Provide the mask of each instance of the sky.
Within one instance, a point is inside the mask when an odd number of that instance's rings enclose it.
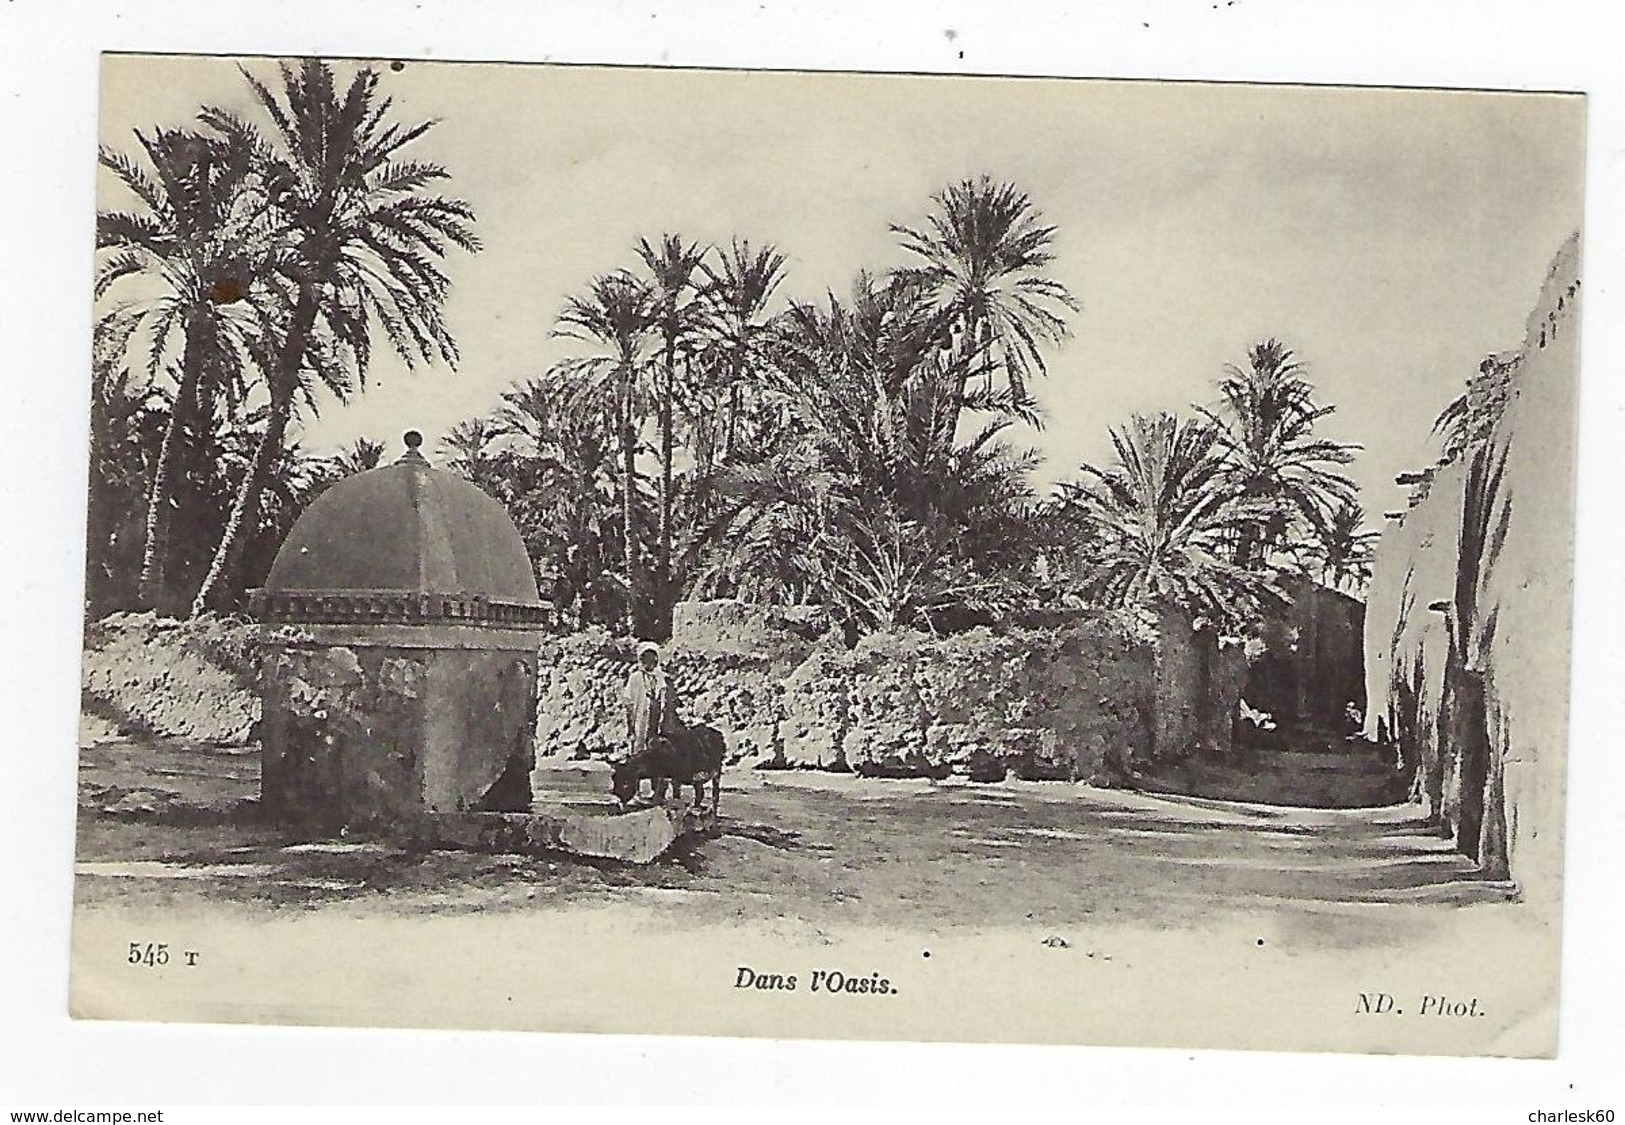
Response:
[[[1364,447],[1351,469],[1371,521],[1404,502],[1393,475],[1432,462],[1431,421],[1488,354],[1516,347],[1550,259],[1582,217],[1584,102],[1579,96],[1043,79],[954,78],[411,62],[381,71],[399,118],[439,122],[407,151],[451,170],[448,190],[474,205],[483,251],[452,256],[447,317],[463,354],[458,369],[407,368],[380,346],[364,393],[346,405],[329,402],[297,432],[307,452],[328,453],[362,436],[387,441],[392,457],[404,429],[422,429],[430,446],[456,422],[489,411],[508,386],[538,373],[580,346],[548,335],[566,298],[601,272],[633,264],[636,239],[673,231],[700,241],[774,242],[790,259],[781,300],[844,294],[859,269],[883,270],[907,262],[888,224],[922,222],[933,194],[961,178],[985,174],[1019,184],[1057,232],[1052,273],[1082,302],[1069,340],[1045,353],[1050,374],[1034,387],[1046,425],[1012,435],[1044,453],[1040,487],[1110,456],[1108,429],[1137,413],[1211,403],[1226,362],[1243,363],[1248,343],[1274,335],[1290,345],[1334,414],[1322,424],[1326,435]],[[105,56],[102,79],[101,142],[129,150],[134,127],[187,124],[202,103],[255,112],[235,62],[212,58]],[[103,173],[100,205],[128,205]],[[274,63],[250,59],[248,69],[272,80]]]

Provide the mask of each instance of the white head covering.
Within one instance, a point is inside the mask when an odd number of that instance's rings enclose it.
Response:
[[[652,641],[644,641],[638,645],[637,651],[637,655],[640,660],[644,655],[652,653],[658,658],[661,654],[660,646],[656,643]]]

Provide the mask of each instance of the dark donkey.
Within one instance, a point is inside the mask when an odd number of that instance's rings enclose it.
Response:
[[[668,781],[679,796],[684,785],[694,786],[694,808],[704,805],[704,782],[710,781],[712,812],[717,810],[726,744],[722,732],[709,726],[695,724],[682,727],[673,736],[656,738],[647,753],[613,764],[611,790],[623,809],[638,794],[643,778],[651,779],[656,801],[664,801]]]

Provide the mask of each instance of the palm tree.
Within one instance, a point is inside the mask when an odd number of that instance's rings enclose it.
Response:
[[[1304,378],[1304,368],[1282,342],[1272,337],[1248,348],[1248,367],[1228,365],[1219,385],[1222,414],[1205,408],[1196,408],[1214,426],[1233,486],[1244,496],[1262,506],[1262,516],[1255,525],[1238,528],[1234,543],[1234,560],[1244,567],[1261,568],[1272,552],[1283,548],[1292,525],[1301,519],[1313,534],[1324,536],[1339,505],[1356,502],[1356,485],[1334,467],[1351,463],[1359,446],[1315,437],[1316,423],[1335,412],[1335,406],[1314,403],[1314,386]]]
[[[887,631],[918,625],[933,629],[935,616],[951,608],[977,605],[992,600],[999,583],[977,573],[973,564],[955,553],[954,530],[938,519],[925,524],[905,517],[894,504],[883,502],[854,510],[839,527],[818,537],[808,554],[825,597],[864,631]]]
[[[282,444],[267,471],[262,501],[240,529],[245,572],[264,574],[296,520],[315,498],[334,483],[330,459],[307,455],[296,440]],[[216,481],[215,512],[229,512],[237,491],[229,482],[240,481],[258,452],[268,412],[260,409],[248,426],[226,430],[219,445],[220,474]]]
[[[1474,445],[1486,440],[1498,422],[1509,398],[1508,390],[1509,382],[1521,361],[1520,353],[1487,356],[1480,364],[1479,373],[1468,381],[1466,390],[1450,402],[1435,419],[1432,430],[1442,443],[1439,464],[1448,464],[1463,459]]]
[[[734,239],[727,249],[718,251],[719,264],[715,267],[702,260],[701,267],[707,279],[703,294],[702,344],[727,405],[723,413],[720,458],[716,451],[716,420],[700,418],[702,435],[697,452],[699,461],[707,468],[717,461],[726,466],[739,456],[739,428],[748,390],[765,376],[772,337],[772,323],[766,309],[783,278],[787,258],[771,244],[753,248],[748,240]]]
[[[836,509],[827,534],[817,537],[809,554],[822,571],[827,598],[847,610],[860,628],[886,629],[920,625],[933,630],[944,620],[991,622],[1030,598],[1027,576],[1034,554],[1033,495],[1025,477],[1036,464],[1036,456],[1011,449],[998,438],[1009,422],[997,419],[941,464],[905,465],[901,488],[880,497],[867,496],[861,480],[850,482],[847,503]]]
[[[950,413],[954,433],[975,375],[982,375],[984,401],[1020,406],[1031,403],[1028,382],[1047,371],[1041,345],[1063,342],[1069,332],[1062,313],[1082,307],[1062,283],[1044,274],[1054,261],[1055,226],[1045,224],[1028,196],[1012,183],[996,183],[987,176],[963,180],[935,195],[923,229],[896,224],[891,227],[906,250],[924,261],[910,271],[922,279],[954,337],[958,400]]]
[[[441,440],[439,452],[447,469],[474,484],[489,491],[493,486],[493,476],[498,460],[492,445],[498,436],[498,430],[493,421],[481,417],[460,422],[447,431]]]
[[[130,604],[129,575],[135,572],[139,552],[145,546],[125,530],[142,523],[153,466],[172,412],[163,394],[127,362],[129,319],[105,314],[93,324],[90,415],[90,452],[87,527],[87,621]]]
[[[612,620],[609,609],[621,596],[614,583],[605,581],[619,538],[615,525],[623,516],[617,481],[618,414],[612,405],[579,393],[567,371],[556,368],[508,389],[492,422],[501,450],[504,499],[541,577],[546,576],[560,612],[574,605],[580,622]]]
[[[1375,545],[1380,538],[1378,531],[1363,528],[1365,512],[1357,502],[1346,502],[1336,507],[1324,533],[1318,537],[1314,547],[1314,553],[1322,582],[1340,590],[1346,586],[1353,590],[1360,590],[1371,578]]]
[[[848,304],[830,294],[826,307],[796,304],[779,320],[779,342],[773,360],[785,396],[804,432],[820,446],[822,461],[839,473],[865,482],[863,487],[919,497],[915,484],[941,471],[952,450],[952,432],[947,423],[955,397],[945,389],[944,372],[934,342],[934,316],[913,279],[895,276],[883,281],[862,272],[855,281]]]
[[[770,389],[786,413],[760,459],[731,468],[726,485],[734,506],[699,577],[702,585],[733,584],[769,601],[815,598],[842,609],[855,632],[985,614],[1020,594],[1015,575],[1032,529],[1023,521],[1033,499],[1024,478],[1033,461],[998,440],[1008,421],[998,419],[966,446],[953,446],[942,423],[948,403],[932,313],[913,277],[880,280],[861,274],[847,303],[830,295],[826,305],[794,304],[778,322]]]
[[[686,242],[676,234],[665,234],[656,246],[641,238],[636,250],[648,274],[653,297],[655,326],[660,334],[661,364],[656,396],[660,435],[660,475],[655,592],[660,633],[669,635],[672,604],[673,467],[675,447],[674,421],[677,389],[676,363],[679,350],[687,351],[698,322],[694,278],[707,252],[696,243]]]
[[[218,398],[232,408],[241,400],[258,324],[254,303],[264,304],[267,295],[259,278],[269,245],[270,211],[249,148],[226,139],[161,128],[152,135],[134,133],[151,169],[122,153],[103,147],[98,158],[140,204],[139,210],[99,212],[96,243],[103,254],[94,289],[100,299],[126,278],[157,294],[119,307],[111,315],[112,329],[127,341],[143,329],[147,337],[147,377],[169,370],[175,385],[160,448],[148,483],[138,601],[149,608],[166,602],[171,515],[175,504],[171,486],[186,446],[213,439]],[[164,363],[179,336],[179,364]]]
[[[818,461],[815,450],[807,443],[799,443],[777,455],[728,472],[726,486],[731,502],[711,526],[694,521],[680,558],[681,572],[701,595],[728,593],[759,604],[799,604],[822,599],[821,571],[810,548],[842,520],[849,498],[845,481]]]
[[[320,383],[341,396],[365,382],[371,355],[370,334],[378,328],[409,369],[420,359],[455,366],[458,351],[442,314],[451,282],[439,264],[453,247],[477,251],[473,211],[466,202],[424,190],[450,175],[440,164],[401,157],[402,150],[429,131],[434,122],[403,124],[392,121],[393,100],[379,92],[379,74],[360,67],[341,91],[330,64],[310,58],[296,67],[281,65],[281,92],[274,91],[245,69],[243,74],[272,126],[270,141],[257,126],[222,108],[206,108],[200,119],[223,136],[254,150],[272,201],[287,226],[271,267],[285,310],[276,327],[268,380],[269,412],[258,449],[245,474],[209,572],[193,604],[194,613],[204,609],[218,580],[234,565],[243,518],[255,508],[301,395],[314,406],[313,383]]]
[[[346,477],[376,468],[381,465],[385,451],[384,443],[360,437],[349,446],[343,449],[330,460],[333,471],[340,477]]]
[[[309,479],[298,496],[301,510],[332,486],[350,477],[380,467],[386,449],[385,444],[361,437],[331,456],[324,458],[300,458],[297,467],[285,457],[268,474],[267,493],[278,488],[278,474],[296,471]],[[226,506],[228,510],[235,497]]]
[[[1059,491],[1062,514],[1077,530],[1077,586],[1086,600],[1111,607],[1149,609],[1168,604],[1217,622],[1236,624],[1267,604],[1281,604],[1283,596],[1269,575],[1233,562],[1227,549],[1230,540],[1260,517],[1264,504],[1236,493],[1231,485],[1219,430],[1204,422],[1162,413],[1153,416],[1133,415],[1128,425],[1110,430],[1116,461],[1104,468],[1083,464],[1084,481],[1064,483]]]
[[[932,507],[955,528],[957,554],[974,561],[981,573],[1001,575],[1001,588],[1006,595],[1024,594],[1048,531],[1029,478],[1042,462],[1037,451],[1011,446],[1002,436],[1012,423],[1006,419],[994,419],[966,444],[955,448],[943,472],[930,486]]]
[[[634,510],[636,487],[636,458],[641,416],[640,380],[646,361],[648,334],[657,314],[655,295],[642,281],[624,271],[596,277],[585,295],[569,297],[552,334],[594,345],[600,354],[574,358],[560,368],[578,387],[577,393],[588,401],[613,402],[620,442],[622,470],[622,525],[627,632],[637,632],[636,566],[637,544]]]

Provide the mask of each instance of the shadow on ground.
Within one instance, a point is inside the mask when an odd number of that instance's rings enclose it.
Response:
[[[1478,879],[1471,863],[1425,827],[1411,805],[1364,809],[1288,809],[1052,783],[969,783],[864,779],[845,775],[738,771],[727,779],[717,833],[648,868],[541,857],[416,850],[361,840],[290,841],[258,821],[248,757],[208,747],[124,745],[86,751],[81,777],[77,896],[81,902],[233,903],[248,909],[326,909],[395,914],[527,910],[565,904],[643,903],[674,924],[787,917],[820,927],[870,925],[923,928],[1119,921],[1173,928],[1199,927],[1225,912],[1286,911],[1340,942],[1381,938],[1383,904],[1424,903],[1455,906],[1507,900],[1510,888]],[[537,772],[544,799],[593,798],[608,782],[601,772],[578,766]]]

